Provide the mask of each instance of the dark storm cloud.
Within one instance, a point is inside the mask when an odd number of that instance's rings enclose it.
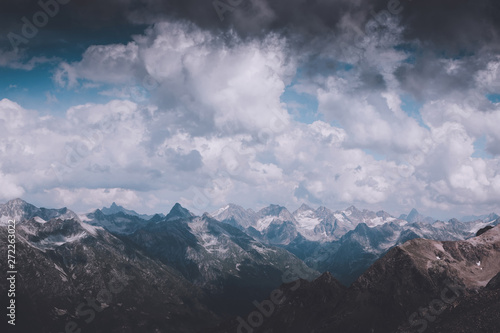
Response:
[[[60,57],[66,59],[73,59],[78,58],[88,46],[95,44],[120,43],[130,40],[130,35],[144,31],[144,26],[131,25],[128,16],[131,6],[127,5],[128,1],[116,0],[99,1],[69,0],[20,0],[18,1],[3,1],[0,5],[0,56],[4,53],[17,53],[19,59],[27,59],[34,56]]]
[[[386,87],[386,83],[383,77],[380,73],[378,73],[371,71],[363,71],[365,72],[361,72],[360,78],[364,86],[365,87],[371,90],[375,90],[377,89],[384,90]]]
[[[438,59],[433,52],[427,52],[424,54],[420,54],[416,58],[415,63],[402,65],[396,70],[395,74],[404,89],[410,92],[420,100],[433,99],[439,98],[451,91],[460,91],[467,90],[474,87],[474,74],[486,65],[486,61],[480,61],[478,58],[473,60],[468,57],[462,58],[461,66],[457,66],[456,70],[450,71],[442,60]]]
[[[236,27],[244,26],[251,27],[254,33],[271,30],[293,32],[308,37],[338,32],[339,22],[346,16],[362,30],[368,29],[367,23],[378,14],[390,12],[397,13],[404,30],[403,34],[406,40],[411,41],[418,40],[425,46],[450,54],[451,56],[474,50],[484,45],[498,42],[500,27],[500,2],[493,0],[476,1],[460,0],[425,0],[413,1],[409,0],[343,1],[324,1],[288,0],[284,1],[264,0],[255,0],[253,8],[263,14],[254,16],[267,18],[254,21],[254,27],[251,23],[252,19],[251,11],[237,15],[229,15]]]
[[[97,44],[126,43],[132,34],[141,34],[146,26],[165,19],[190,21],[204,29],[216,32],[232,30],[242,37],[263,37],[271,32],[286,35],[291,54],[303,56],[301,66],[305,75],[313,75],[317,72],[325,74],[338,70],[338,51],[344,52],[346,47],[339,46],[339,42],[356,46],[356,39],[372,28],[377,16],[379,21],[387,17],[396,18],[402,28],[401,44],[413,45],[414,49],[408,56],[415,58],[397,70],[397,77],[403,88],[420,98],[433,97],[425,95],[433,92],[437,96],[446,91],[467,89],[471,78],[477,70],[482,69],[492,56],[499,54],[500,3],[493,0],[475,1],[387,0],[338,0],[334,1],[320,0],[136,0],[19,0],[4,2],[0,5],[0,64],[8,62],[15,57],[12,51],[12,33],[22,37],[23,17],[33,23],[34,15],[51,4],[59,3],[57,11],[28,43],[18,43],[25,62],[33,56],[58,57],[67,60],[77,60],[88,46]],[[381,75],[374,68],[366,68],[361,78],[367,89],[384,89],[386,85]],[[436,59],[444,58],[466,59],[457,72],[449,73]],[[351,62],[353,56],[348,56],[347,61]]]
[[[271,31],[292,34],[297,37],[298,42],[303,43],[311,38],[337,32],[341,20],[346,18],[361,29],[365,29],[365,25],[376,13],[393,8],[398,12],[404,27],[404,36],[409,40],[418,40],[431,47],[447,52],[463,52],[471,47],[475,48],[497,41],[500,22],[500,4],[493,0],[478,1],[424,0],[415,1],[405,0],[348,1],[344,0],[331,1],[321,0],[221,0],[217,1],[183,0],[61,0],[59,13],[51,18],[44,30],[52,31],[52,35],[47,32],[41,38],[47,40],[53,38],[63,38],[69,34],[92,35],[98,39],[100,34],[117,34],[126,29],[116,30],[116,27],[132,26],[136,24],[150,24],[163,19],[170,18],[181,19],[193,22],[205,29],[222,31],[232,26],[241,36],[263,35]],[[3,1],[0,7],[0,40],[5,44],[8,32],[20,32],[23,16],[31,20],[34,14],[42,9],[37,1],[31,0]],[[54,0],[41,0],[42,3],[56,2]]]
[[[410,40],[417,39],[434,48],[453,54],[475,50],[483,45],[498,42],[500,27],[500,2],[492,0],[474,1],[458,0],[460,1],[448,0],[435,1],[429,0],[412,1],[402,13],[402,22],[405,29],[405,37]]]

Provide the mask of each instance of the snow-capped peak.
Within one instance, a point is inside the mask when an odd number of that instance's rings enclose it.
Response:
[[[225,207],[220,208],[216,211],[211,214],[213,217],[217,217],[218,216],[229,209],[230,207],[229,203],[228,205],[224,206]]]
[[[16,220],[17,223],[22,222],[37,216],[43,220],[47,221],[54,218],[69,219],[74,219],[79,220],[78,216],[73,212],[67,208],[53,209],[39,208],[21,199],[17,198],[9,201],[6,203],[0,206],[0,225],[6,225],[9,220]]]

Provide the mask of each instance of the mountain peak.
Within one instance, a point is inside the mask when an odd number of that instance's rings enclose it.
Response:
[[[190,211],[183,207],[178,203],[175,203],[175,204],[167,215],[165,220],[182,219],[192,217],[193,215]]]
[[[238,205],[230,203],[225,206],[219,209],[211,214],[213,218],[219,221],[227,223],[239,228],[247,228],[253,225],[257,218],[257,214],[251,209],[246,209]]]
[[[352,215],[354,216],[360,213],[361,213],[353,204],[346,209],[342,212],[347,216],[351,216]]]
[[[60,209],[55,209],[39,208],[19,198],[15,198],[2,205],[0,203],[0,225],[5,223],[11,219],[18,221],[28,220],[36,216],[37,216],[46,221],[56,218],[67,219],[78,219],[78,216],[73,212],[65,207]]]
[[[313,211],[313,209],[311,207],[304,203],[302,203],[302,204],[296,211],[296,212]]]
[[[220,208],[212,213],[211,214],[213,217],[219,220],[227,218],[234,215],[239,215],[252,210],[246,210],[241,206],[231,203],[229,203],[223,207]]]
[[[407,216],[406,220],[411,223],[414,222],[420,222],[421,218],[420,218],[421,216],[418,211],[414,208],[413,208]]]
[[[391,215],[385,211],[383,210],[378,211],[376,212],[376,216],[381,217],[392,217],[392,215]]]
[[[5,203],[5,205],[11,207],[15,206],[19,206],[30,205],[27,202],[19,198],[15,198]]]
[[[123,211],[125,211],[124,207],[117,205],[114,201],[110,206],[109,208],[105,207],[104,206],[101,210],[103,213],[104,214],[108,215],[117,213]]]
[[[318,214],[327,214],[332,213],[331,210],[324,206],[321,206],[319,207],[314,211]]]
[[[421,222],[430,223],[434,222],[434,219],[431,217],[426,217],[418,212],[414,207],[406,217],[405,220],[411,223],[417,222]]]
[[[0,205],[2,213],[0,213],[0,217],[2,215],[6,215],[6,216],[10,214],[13,219],[14,217],[15,216],[22,216],[26,215],[27,216],[32,212],[34,212],[38,208],[33,205],[32,205],[25,201],[19,198],[17,198],[7,202],[3,205]]]
[[[108,209],[106,206],[101,209],[101,212],[106,215],[111,215],[119,213],[123,213],[129,215],[136,216],[143,219],[148,220],[154,217],[146,214],[140,214],[133,210],[131,210],[127,209],[122,206],[116,204],[116,202],[113,202]]]
[[[240,212],[241,211],[245,211],[245,210],[242,206],[231,203],[230,203],[225,206],[219,209],[218,211],[220,212],[227,211],[236,211]]]
[[[336,280],[335,279],[332,274],[328,271],[327,271],[323,273],[315,280],[317,281],[321,281],[332,282],[330,281]]]
[[[263,208],[258,212],[260,216],[276,216],[276,217],[280,216],[290,220],[292,219],[292,215],[291,214],[286,207],[274,204],[272,204],[267,207]]]

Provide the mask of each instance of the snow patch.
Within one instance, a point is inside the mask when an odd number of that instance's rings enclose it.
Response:
[[[276,250],[270,248],[266,248],[259,246],[256,244],[252,244],[252,248],[254,249],[261,254],[266,255],[270,252],[276,252]]]
[[[37,216],[34,217],[34,221],[36,221],[38,223],[43,224],[47,222],[47,221]]]
[[[337,220],[342,221],[344,220],[344,216],[342,214],[336,213],[335,212],[334,216]]]
[[[207,231],[205,227],[205,221],[201,218],[196,218],[189,222],[188,225],[193,232],[193,233],[200,234],[206,231]]]
[[[227,205],[226,206],[219,209],[211,215],[214,217],[216,217],[221,214],[225,211],[229,209],[229,207],[231,206]]]
[[[23,224],[21,224],[18,228],[22,229],[24,231],[28,234],[30,235],[34,235],[36,234],[36,230],[35,228],[31,228]]]
[[[80,224],[83,229],[90,234],[94,236],[97,236],[97,230],[105,230],[101,227],[99,227],[93,226],[84,222],[81,222]]]
[[[64,282],[68,282],[67,275],[61,267],[54,263],[55,268],[61,273],[59,274],[61,278]]]
[[[277,217],[273,216],[267,216],[257,220],[255,228],[260,231],[262,231],[266,229],[275,219]]]
[[[8,221],[11,220],[15,220],[16,224],[22,220],[23,220],[21,216],[22,215],[9,216],[3,215],[1,216],[0,217],[0,225],[8,225]]]
[[[402,220],[396,219],[399,226],[404,226],[408,224],[409,223],[405,220]]]
[[[365,221],[365,222],[369,227],[373,227],[381,225],[383,225],[385,222],[382,217],[377,217],[371,220]]]
[[[313,230],[319,223],[320,225],[320,220],[314,216],[310,216],[313,214],[304,214],[300,213],[302,214],[298,214],[295,218],[297,222],[300,229],[309,230]]]
[[[60,235],[54,236],[50,236],[44,239],[39,243],[42,245],[48,245],[48,246],[52,245],[59,246],[67,243],[71,243],[79,240],[86,237],[88,235],[84,232],[67,237],[61,236]]]
[[[56,308],[58,307],[54,307],[54,310],[58,316],[61,316],[67,314],[67,310]]]
[[[91,219],[86,215],[88,214],[80,214],[82,215],[78,215],[78,219],[79,217],[80,221],[84,222],[88,222],[93,220]]]

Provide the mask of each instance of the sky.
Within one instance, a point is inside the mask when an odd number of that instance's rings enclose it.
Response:
[[[255,210],[274,203],[294,209],[303,204],[341,210],[351,205],[372,210],[386,210],[394,216],[417,208],[420,212],[441,219],[500,211],[500,5],[497,1],[363,0],[222,0],[218,1],[162,0],[21,0],[0,3],[0,203],[18,197],[41,207],[67,207],[81,213],[115,203],[142,213],[167,212],[176,201],[199,215],[232,202]]]

